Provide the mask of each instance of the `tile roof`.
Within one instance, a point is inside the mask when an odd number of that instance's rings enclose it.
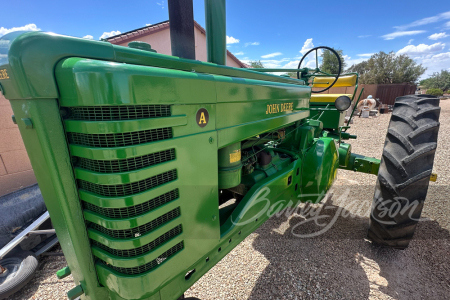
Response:
[[[139,37],[144,36],[151,34],[170,28],[169,20],[143,27],[131,31],[125,32],[105,39],[109,42],[113,44],[119,44],[134,40]],[[227,55],[231,58],[242,68],[248,68],[249,66],[245,64],[235,57],[231,52],[227,50]],[[206,30],[194,20],[194,25],[202,34],[206,34]]]

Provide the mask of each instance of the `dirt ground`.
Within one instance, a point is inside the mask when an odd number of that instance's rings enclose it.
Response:
[[[408,249],[402,251],[376,247],[365,239],[367,233],[369,210],[376,180],[375,176],[340,170],[335,184],[322,209],[329,218],[316,222],[305,222],[305,218],[295,213],[289,216],[274,217],[247,238],[186,292],[186,296],[194,296],[203,300],[214,299],[421,299],[450,299],[450,289],[450,204],[448,199],[450,178],[450,100],[442,100],[441,125],[434,169],[438,176],[437,182],[431,182],[425,207],[414,238]],[[37,274],[27,287],[8,299],[65,299],[65,292],[74,286],[71,276],[61,281],[56,279],[55,272],[66,264],[64,258],[51,256],[42,259]],[[351,141],[353,152],[380,158],[390,115],[382,115],[375,119],[356,119],[350,132],[358,135],[358,139]],[[321,235],[314,234],[323,229],[322,222],[333,225]],[[342,201],[341,195],[348,195],[347,201]]]

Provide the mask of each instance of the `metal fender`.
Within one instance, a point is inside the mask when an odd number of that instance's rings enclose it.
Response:
[[[335,180],[339,163],[338,146],[333,138],[323,137],[318,139],[317,139],[315,143],[305,154],[302,166],[302,192],[301,201],[309,201],[316,203],[321,201]]]

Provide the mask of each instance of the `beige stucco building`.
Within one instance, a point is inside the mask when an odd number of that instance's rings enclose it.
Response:
[[[114,36],[107,39],[110,43],[123,46],[127,46],[129,42],[136,41],[140,41],[148,43],[159,53],[169,55],[171,55],[171,45],[169,21],[165,21],[160,23],[144,27]],[[207,61],[206,32],[204,28],[194,21],[195,52],[196,56],[196,60]],[[227,58],[226,62],[227,66],[239,68],[244,68],[248,67],[227,50]]]
[[[30,185],[36,183],[36,179],[33,172],[30,162],[19,132],[18,126],[14,124],[11,117],[13,113],[9,101],[8,102],[0,92],[0,196],[4,195],[19,189]]]

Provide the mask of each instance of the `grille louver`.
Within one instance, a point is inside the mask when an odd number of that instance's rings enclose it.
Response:
[[[93,106],[73,107],[65,108],[69,110],[68,119],[76,120],[95,121],[107,121],[124,120],[148,118],[167,117],[171,115],[170,109],[170,105],[123,105],[121,106]]]
[[[105,208],[97,206],[87,202],[83,202],[85,209],[92,211],[96,213],[112,219],[129,218],[137,216],[150,211],[167,203],[178,198],[179,197],[179,193],[178,189],[176,189],[171,191],[141,204],[129,207],[117,208]]]
[[[75,165],[80,168],[100,173],[113,173],[126,172],[136,170],[158,164],[164,162],[170,161],[175,159],[175,149],[170,149],[168,150],[162,151],[138,157],[131,158],[127,159],[115,160],[96,160],[79,157],[75,157]]]
[[[106,235],[114,238],[123,239],[132,238],[140,236],[145,234],[174,219],[180,215],[180,209],[179,207],[155,219],[150,222],[145,224],[138,227],[128,229],[116,230],[108,229],[104,227],[94,223],[90,223],[90,228],[94,229]]]
[[[79,189],[80,188],[93,193],[96,194],[109,197],[119,197],[123,196],[136,194],[147,190],[171,181],[175,180],[177,177],[176,169],[139,181],[131,183],[116,185],[104,185],[96,184],[83,180],[78,180]]]
[[[74,132],[69,132],[68,136],[70,144],[74,144],[91,147],[99,147],[103,148],[120,147],[130,146],[172,138],[172,129],[168,127],[166,128],[162,128],[154,129],[132,132],[108,134],[90,134]]]
[[[125,250],[121,250],[113,249],[102,244],[96,241],[93,241],[93,245],[98,247],[116,256],[123,257],[132,257],[144,254],[152,250],[158,246],[178,235],[182,232],[182,228],[180,224],[174,228],[159,237],[148,244],[137,248]]]
[[[101,260],[100,261],[104,264],[118,272],[121,273],[125,274],[130,275],[140,274],[150,270],[161,264],[169,258],[184,248],[184,244],[183,241],[182,241],[171,248],[162,254],[157,258],[148,263],[147,264],[132,268],[114,267],[116,266],[109,265],[105,262]]]

